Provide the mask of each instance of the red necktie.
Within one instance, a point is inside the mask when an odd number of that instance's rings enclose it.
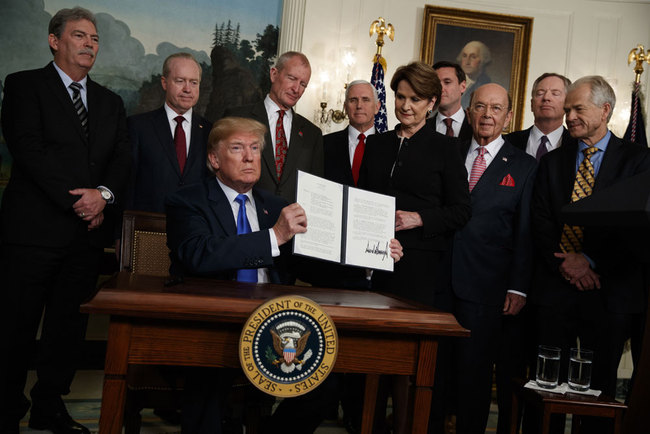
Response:
[[[446,133],[445,135],[450,137],[454,137],[454,134],[452,126],[453,120],[454,119],[449,118],[445,118],[443,121],[446,126]]]
[[[185,133],[183,129],[182,124],[185,119],[183,116],[178,116],[173,119],[177,122],[175,130],[174,137],[174,141],[176,153],[180,169],[181,175],[183,172],[186,161],[186,138]]]
[[[365,136],[362,132],[358,137],[358,141],[353,158],[352,173],[355,186],[356,186],[358,182],[359,174],[365,148]]]
[[[478,149],[478,155],[475,159],[472,166],[470,175],[469,184],[469,191],[471,192],[479,180],[483,173],[486,169],[486,162],[484,156],[486,150],[484,146],[480,146]]]
[[[276,130],[275,134],[276,140],[275,156],[276,174],[279,181],[282,175],[283,169],[285,162],[288,147],[283,125],[284,110],[278,110],[278,120],[276,126]]]

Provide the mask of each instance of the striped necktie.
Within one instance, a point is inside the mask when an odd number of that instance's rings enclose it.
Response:
[[[87,120],[88,116],[87,111],[83,103],[80,92],[82,88],[81,84],[77,82],[73,82],[68,86],[72,89],[73,93],[72,99],[75,110],[80,120],[84,132],[87,138],[88,136],[88,131]]]
[[[478,155],[475,159],[472,166],[470,174],[469,185],[469,191],[471,192],[476,185],[483,173],[486,169],[487,165],[484,156],[487,150],[483,145],[478,148]]]
[[[571,198],[572,203],[591,195],[595,183],[594,168],[590,159],[593,154],[598,151],[598,148],[592,146],[583,150],[584,158],[577,171]],[[581,226],[571,226],[564,224],[560,241],[560,247],[563,252],[581,252],[584,238],[583,229]]]

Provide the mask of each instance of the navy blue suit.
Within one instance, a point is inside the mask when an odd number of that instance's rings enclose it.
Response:
[[[276,223],[283,207],[287,205],[286,201],[260,189],[253,189],[260,231],[238,236],[231,206],[217,181],[214,177],[201,183],[186,187],[168,196],[166,203],[168,245],[172,252],[172,270],[174,274],[200,276],[229,280],[236,278],[236,270],[246,268],[270,268],[274,266],[274,259],[271,255],[271,247],[270,236],[267,230]],[[270,280],[275,283],[282,283],[279,275],[270,269]]]
[[[483,174],[470,194],[472,210],[472,215],[468,223],[455,233],[452,251],[452,287],[454,295],[454,313],[462,326],[473,331],[470,339],[461,339],[456,342],[456,358],[459,375],[457,388],[459,399],[457,422],[457,433],[484,432],[489,412],[492,378],[492,367],[496,358],[504,304],[507,291],[512,290],[527,293],[532,271],[532,246],[530,228],[530,207],[537,163],[533,157],[505,142]],[[463,156],[468,153],[470,142],[463,144]]]
[[[175,191],[184,186],[205,180],[209,173],[206,164],[206,146],[212,124],[193,111],[192,116],[189,153],[182,174],[179,166],[172,134],[165,109],[162,107],[151,112],[130,116],[127,120],[130,141],[132,145],[133,159],[133,167],[125,209],[165,213],[164,201],[167,194]]]

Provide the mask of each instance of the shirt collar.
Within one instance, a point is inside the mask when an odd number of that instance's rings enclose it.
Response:
[[[484,146],[486,148],[486,152],[492,157],[496,156],[496,155],[503,145],[505,141],[500,134],[496,139]],[[470,149],[469,153],[474,153],[479,147],[478,143],[477,143],[475,138],[473,136],[471,143]]]
[[[537,126],[533,125],[531,130],[530,137],[534,143],[539,143],[542,136],[546,135],[551,145],[555,147],[558,142],[559,144],[563,131],[563,126],[561,125],[555,130],[545,135]]]
[[[273,115],[278,116],[278,111],[282,109],[271,99],[268,93],[264,100],[264,105],[268,115],[271,116]],[[289,109],[284,111],[285,113],[285,117],[291,119],[293,110]]]
[[[177,113],[165,102],[164,107],[167,116],[169,121],[172,122],[178,116],[182,116],[186,120],[191,123],[192,111],[193,109],[191,108],[184,113],[185,114],[180,115]]]
[[[357,143],[358,141],[358,136],[363,132],[361,132],[352,126],[348,124],[348,139],[350,143]],[[362,134],[364,134],[366,138],[371,135],[375,134],[375,127],[373,126],[367,130]]]
[[[70,84],[74,82],[57,64],[53,60],[52,64],[62,80],[67,90],[68,87],[69,89]],[[87,89],[86,85],[88,76],[86,75],[80,80],[76,82],[80,84],[81,84],[82,88],[84,91]]]
[[[227,198],[229,203],[233,203],[237,196],[241,193],[239,193],[230,187],[226,185],[217,177],[216,178],[218,183],[222,189]],[[248,197],[248,201],[253,205],[252,189],[242,194],[244,194]]]
[[[594,147],[595,147],[604,152],[606,151],[609,142],[611,137],[611,131],[607,130],[606,134],[602,139],[595,143]],[[588,145],[581,140],[579,142],[579,151],[581,152],[585,149],[589,147]]]

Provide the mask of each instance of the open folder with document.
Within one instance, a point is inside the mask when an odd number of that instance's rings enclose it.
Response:
[[[395,216],[395,198],[340,184],[302,171],[298,171],[296,201],[304,208],[307,218],[307,232],[295,235],[293,253],[354,266],[393,271],[393,260],[390,255],[390,239],[394,238]]]

